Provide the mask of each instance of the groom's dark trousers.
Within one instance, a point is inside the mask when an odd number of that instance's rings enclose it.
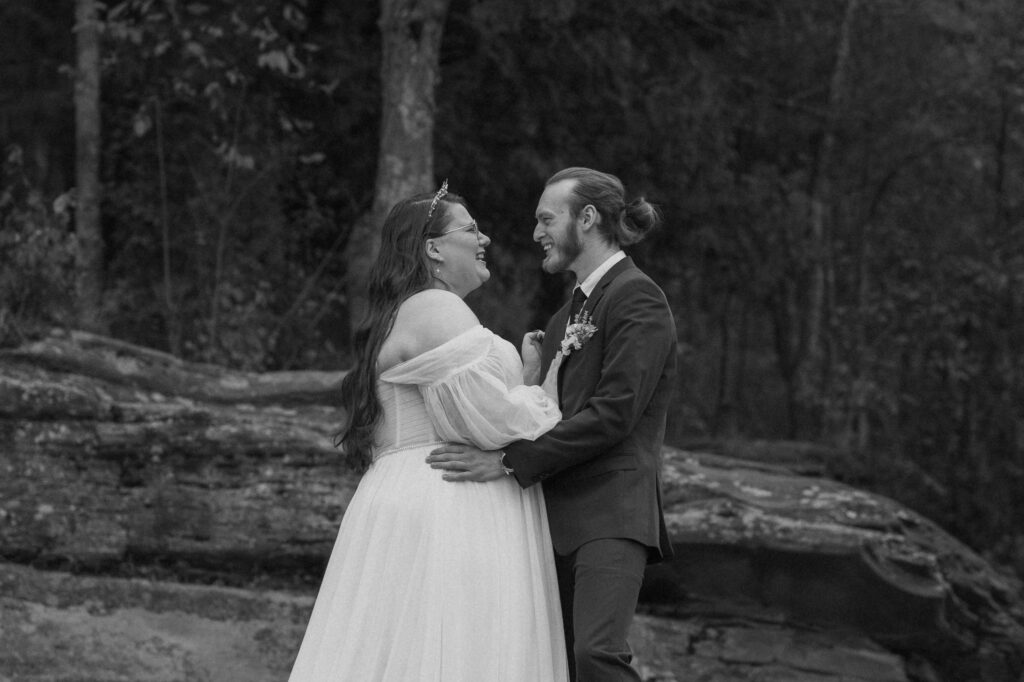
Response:
[[[571,679],[583,681],[640,679],[629,665],[632,657],[627,639],[648,557],[647,548],[635,541],[622,539],[598,539],[585,544],[567,556],[555,555]]]
[[[576,682],[620,682],[640,679],[629,663],[632,658],[624,638],[635,609],[644,564],[666,558],[672,553],[661,508],[660,470],[666,418],[676,366],[676,334],[671,310],[661,289],[626,257],[612,266],[588,297],[584,307],[595,330],[592,337],[561,361],[558,386],[563,421],[533,441],[516,441],[505,448],[505,461],[524,488],[542,481],[550,530],[557,561],[570,660],[575,658]],[[566,304],[547,325],[542,348],[542,371],[546,372],[564,337],[570,309]]]

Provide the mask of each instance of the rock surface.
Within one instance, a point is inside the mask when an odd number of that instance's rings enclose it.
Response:
[[[10,564],[0,564],[0,681],[25,682],[273,682],[286,680],[313,599],[308,596],[139,580],[76,576],[59,572],[47,572]]]
[[[0,681],[37,682],[285,682],[313,601],[313,592],[276,592],[191,585],[148,580],[76,576],[0,562]],[[903,660],[861,636],[808,632],[777,623],[757,625],[732,618],[704,617],[682,621],[643,614],[636,617],[631,638],[638,657],[636,664],[646,682],[688,682],[692,680],[785,680],[789,682],[904,682]]]
[[[343,470],[330,440],[338,422],[336,392],[340,375],[321,373],[243,374],[187,363],[160,353],[81,333],[64,333],[0,355],[0,556],[10,562],[0,565],[0,680],[284,680],[338,524],[357,479]],[[1019,682],[1024,674],[1024,611],[1020,586],[935,525],[893,501],[823,478],[819,454],[758,461],[666,448],[665,503],[678,557],[648,572],[633,638],[639,665],[649,680],[878,680]],[[285,592],[176,583],[207,580],[248,587],[269,575]],[[103,574],[170,576],[171,582],[98,576]]]
[[[0,556],[39,564],[99,568],[131,562],[160,561],[233,571],[292,570],[318,563],[329,553],[338,521],[357,481],[343,472],[331,440],[340,416],[330,405],[341,376],[321,373],[241,374],[185,363],[172,357],[85,334],[61,335],[0,356]]]
[[[646,598],[661,605],[678,601],[680,616],[702,602],[715,610],[731,608],[779,611],[787,622],[801,622],[828,629],[869,633],[872,639],[894,651],[903,652],[944,680],[1018,680],[1024,669],[1024,614],[1020,583],[998,573],[969,548],[921,516],[891,500],[826,479],[796,475],[785,468],[666,448],[665,505],[668,522],[678,558],[649,570]]]

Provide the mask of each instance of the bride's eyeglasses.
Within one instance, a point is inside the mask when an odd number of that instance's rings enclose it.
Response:
[[[470,223],[439,232],[434,232],[428,233],[429,237],[439,238],[462,230],[467,230],[479,238],[479,229],[476,221],[471,221]]]

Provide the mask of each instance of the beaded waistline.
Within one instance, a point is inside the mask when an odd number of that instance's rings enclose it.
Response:
[[[447,441],[432,441],[399,447],[387,448],[375,453],[372,458],[374,462],[384,457],[405,451],[428,448],[432,448],[447,444]]]

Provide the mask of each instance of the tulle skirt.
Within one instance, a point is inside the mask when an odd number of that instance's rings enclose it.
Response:
[[[379,458],[364,475],[345,513],[289,682],[485,682],[559,682],[569,679],[552,550],[540,485],[523,491],[511,478],[485,483],[447,482],[423,461],[435,444],[400,450]]]

